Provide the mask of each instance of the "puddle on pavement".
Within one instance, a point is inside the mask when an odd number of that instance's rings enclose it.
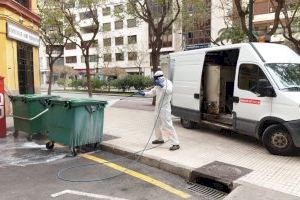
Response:
[[[47,150],[45,146],[46,140],[39,140],[27,141],[25,134],[20,134],[18,138],[14,138],[11,133],[6,138],[0,139],[0,167],[15,166],[25,166],[35,164],[48,163],[60,159],[64,158],[68,152],[68,150],[61,148],[56,148],[52,151]]]

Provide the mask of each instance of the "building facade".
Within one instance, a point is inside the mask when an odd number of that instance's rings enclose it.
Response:
[[[149,46],[149,38],[152,35],[149,32],[148,24],[138,19],[135,19],[130,16],[126,15],[125,10],[122,18],[118,17],[114,14],[116,9],[122,10],[126,9],[126,1],[114,0],[113,2],[99,7],[97,9],[98,18],[100,23],[100,30],[95,39],[95,44],[93,44],[90,50],[90,59],[89,57],[91,72],[93,74],[100,72],[104,68],[108,67],[112,68],[116,67],[124,69],[129,74],[135,74],[139,73],[147,76],[152,74],[150,56],[151,50]],[[64,49],[64,53],[63,57],[64,65],[72,67],[80,73],[84,74],[86,69],[83,56],[79,47],[69,42]],[[172,32],[163,38],[163,42],[162,55],[171,52],[182,50],[180,29],[173,25]],[[80,21],[80,30],[85,40],[90,40],[91,36],[91,27],[92,23],[88,12],[80,10],[74,10],[74,16],[76,21]],[[40,56],[41,64],[41,70],[43,74],[43,83],[46,83],[47,63],[47,56],[45,53],[46,48],[41,46],[41,52]],[[57,64],[61,65],[62,60]]]
[[[38,31],[40,22],[40,18],[37,14],[37,5],[35,0],[0,0],[0,46],[1,44],[0,53],[0,76],[5,77],[5,86],[9,93],[21,94],[40,93],[40,79],[39,56],[39,36]]]
[[[263,35],[267,33],[272,27],[274,22],[274,15],[276,8],[276,2],[275,2],[271,0],[256,0],[254,4],[254,19],[253,21],[255,30],[257,35]],[[271,42],[284,43],[285,39],[282,34],[283,34],[283,30],[280,24],[276,31],[276,33],[271,36]],[[298,24],[297,26],[293,27],[293,29],[294,33],[298,33],[298,37],[300,40],[300,28]],[[298,19],[295,20],[300,20],[300,17],[298,13]],[[281,13],[281,18],[285,17]]]

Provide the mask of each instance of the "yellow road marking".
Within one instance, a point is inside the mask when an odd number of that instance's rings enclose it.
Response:
[[[90,155],[86,154],[82,154],[81,157],[97,162],[122,172],[144,181],[161,188],[180,197],[184,199],[187,199],[191,197],[190,195],[182,191],[176,189],[162,182],[157,180],[150,177],[134,171],[121,166],[110,162],[95,156]]]

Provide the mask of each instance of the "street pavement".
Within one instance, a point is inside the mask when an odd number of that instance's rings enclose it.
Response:
[[[161,188],[129,175],[117,171],[103,165],[98,164],[94,162],[78,156],[73,158],[65,158],[47,163],[42,163],[20,167],[21,166],[12,166],[4,168],[0,168],[1,183],[0,191],[1,195],[1,199],[10,200],[14,200],[18,199],[23,200],[56,199],[60,200],[91,199],[105,199],[118,200],[117,198],[123,199],[140,200],[163,199],[161,200],[175,199],[181,199],[181,197]],[[188,184],[182,178],[164,171],[125,159],[113,162],[139,172],[144,175],[151,176],[153,179],[161,181],[177,190],[190,195],[192,199],[202,199],[202,197],[187,190]],[[58,179],[57,175],[60,170],[70,167],[81,165],[81,167],[72,169],[63,174],[64,178],[73,180],[106,179],[102,181],[82,183],[74,182],[69,182]],[[107,160],[115,160],[121,157],[108,153],[99,151],[93,154],[93,156],[103,158]],[[107,198],[97,198],[97,196],[105,196]],[[114,178],[108,178],[112,176],[118,176]]]
[[[252,172],[234,181],[234,185],[254,185],[259,187],[281,192],[275,196],[279,196],[284,193],[300,197],[300,156],[285,157],[272,155],[263,147],[261,143],[254,139],[246,136],[225,133],[204,127],[198,129],[192,130],[185,129],[181,127],[179,118],[174,117],[173,120],[176,129],[179,136],[181,149],[174,152],[168,150],[170,144],[165,144],[156,148],[146,151],[143,155],[147,159],[158,161],[155,165],[187,178],[190,172],[195,169],[216,161],[225,163],[245,168],[252,170]],[[135,102],[126,102],[131,105],[124,106],[123,110],[120,106],[106,108],[105,116],[105,122],[104,133],[118,138],[103,142],[104,147],[113,151],[136,152],[144,148],[153,128],[153,112],[148,110],[148,106],[151,102],[151,99],[147,99],[149,103],[145,102],[145,109],[138,108],[134,109]],[[160,167],[167,163],[167,167]],[[153,147],[150,143],[149,147]]]
[[[173,119],[181,144],[181,149],[173,152],[168,151],[170,144],[166,144],[159,146],[148,145],[147,148],[153,148],[144,152],[140,161],[149,165],[169,171],[182,177],[187,180],[191,171],[195,169],[217,161],[248,169],[251,172],[235,180],[234,184],[237,188],[227,196],[227,199],[300,199],[300,160],[300,156],[285,157],[270,155],[262,146],[259,142],[252,138],[234,134],[221,133],[219,130],[215,130],[204,127],[193,130],[188,130],[181,127],[179,119],[175,117]],[[106,139],[102,144],[102,149],[110,151],[114,153],[132,153],[140,151],[144,149],[152,133],[153,125],[153,107],[150,106],[152,99],[132,97],[128,98],[114,96],[94,95],[93,98],[101,100],[107,100],[109,104],[105,111],[104,130],[104,135]],[[57,92],[52,94],[57,94],[62,96],[84,98],[86,94]],[[168,197],[165,199],[175,199]]]

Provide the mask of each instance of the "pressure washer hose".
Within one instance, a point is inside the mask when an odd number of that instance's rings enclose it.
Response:
[[[64,168],[59,170],[57,174],[58,179],[68,182],[75,182],[84,183],[95,182],[99,182],[118,177],[124,175],[127,170],[128,169],[126,169],[115,175],[104,178],[98,179],[74,179],[66,178],[63,176],[65,172],[70,170],[73,169],[83,168],[85,167],[101,165],[115,161],[123,160],[132,156],[132,154],[128,156],[115,159],[112,159],[102,163],[97,163],[78,165]],[[147,148],[150,143],[151,139],[153,135],[161,112],[162,107],[162,103],[159,106],[158,113],[155,119],[154,124],[149,137],[143,149],[134,153],[133,154],[133,155],[137,155],[137,158],[132,161],[134,163],[138,163],[139,160],[143,155],[145,151],[157,148],[163,144],[160,144],[153,147]],[[168,81],[166,78],[166,89],[164,92],[161,102],[163,102],[164,101],[168,85]],[[120,100],[124,100],[131,97],[136,93],[133,94]],[[169,140],[165,141],[168,142]]]

